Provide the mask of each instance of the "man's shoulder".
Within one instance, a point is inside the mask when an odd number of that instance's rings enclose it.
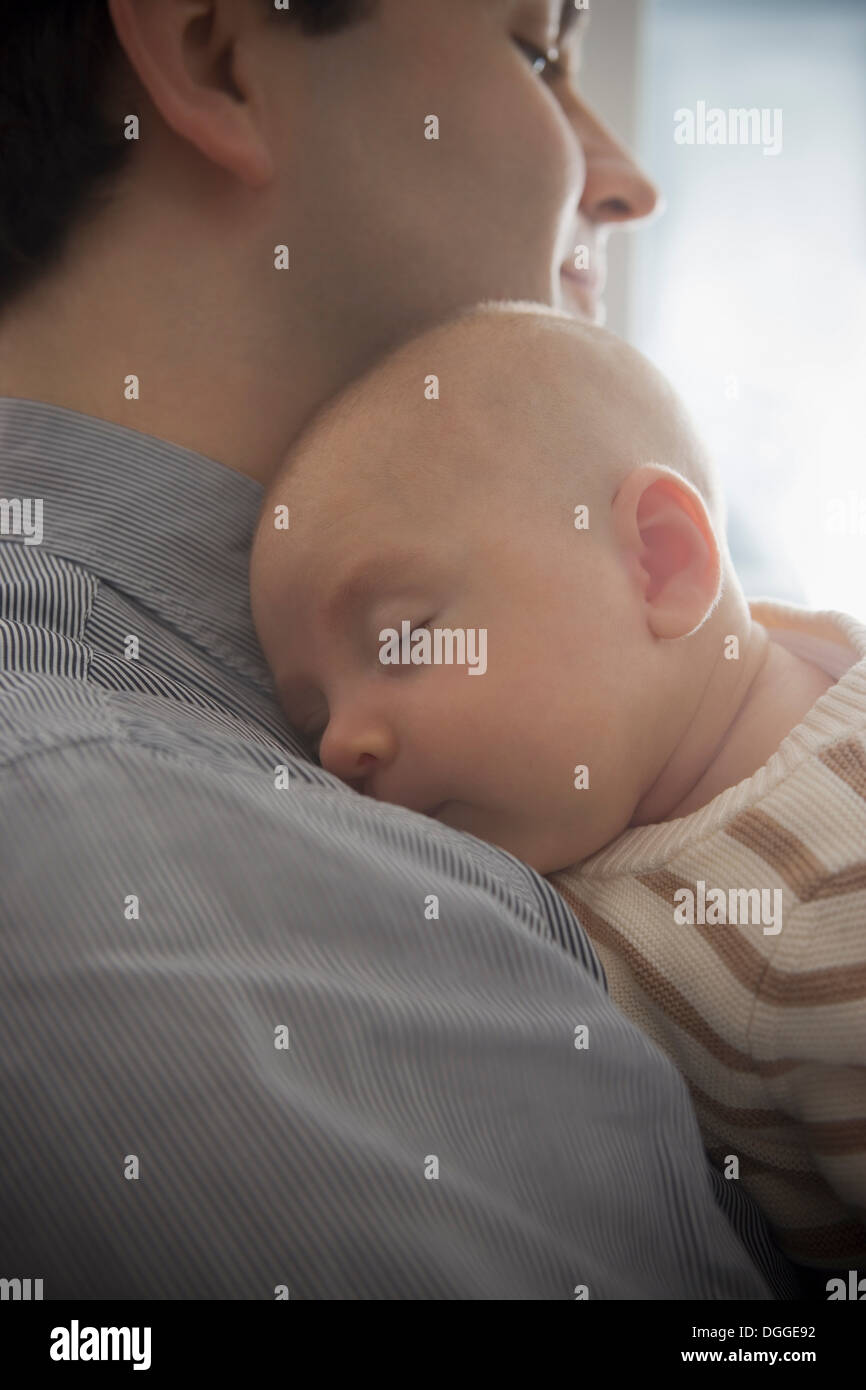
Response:
[[[0,546],[0,769],[39,755],[61,755],[64,749],[87,744],[91,763],[125,747],[168,757],[249,762],[256,766],[288,756],[302,762],[305,755],[288,730],[283,735],[266,691],[245,679],[229,659],[226,668],[221,663],[218,637],[202,625],[198,641],[131,596],[116,589],[85,566],[35,548],[7,542]]]
[[[175,704],[39,672],[0,674],[0,818],[14,840],[32,834],[40,839],[45,856],[74,839],[70,818],[86,817],[102,846],[122,853],[133,841],[148,837],[165,851],[200,826],[202,856],[218,855],[221,847],[247,842],[249,863],[282,845],[281,870],[289,878],[307,855],[339,851],[384,887],[386,879],[403,878],[412,867],[435,873],[441,864],[443,828],[407,810],[357,796],[315,765],[262,738],[259,731],[219,725]],[[449,876],[467,885],[472,881],[537,913],[541,894],[548,910],[556,896],[533,872],[493,846],[450,834]],[[569,937],[567,908],[552,912],[559,932]]]
[[[127,763],[174,765],[182,775],[185,768],[192,785],[204,775],[230,772],[267,778],[272,788],[280,777],[323,785],[330,780],[317,768],[226,709],[223,722],[191,706],[147,692],[125,689],[112,690],[93,682],[45,670],[0,671],[0,785],[3,770],[40,758],[54,759],[72,772],[73,764],[92,778],[101,770]]]
[[[84,744],[108,746],[123,735],[116,720],[108,693],[81,680],[57,673],[38,670],[0,670],[0,769],[29,758],[60,751],[64,748]]]

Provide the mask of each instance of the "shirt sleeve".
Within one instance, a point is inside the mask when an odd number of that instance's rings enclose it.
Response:
[[[197,1299],[445,1299],[702,1298],[767,1298],[769,1289],[713,1198],[697,1127],[683,1083],[671,1064],[614,1008],[596,974],[555,940],[556,897],[549,885],[509,857],[403,810],[297,780],[278,791],[268,770],[236,766],[214,746],[210,757],[122,740],[82,740],[27,750],[1,768],[0,1028],[2,1219],[6,1271],[44,1277],[46,1298]]]

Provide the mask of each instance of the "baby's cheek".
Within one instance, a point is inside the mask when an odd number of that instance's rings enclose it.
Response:
[[[267,655],[266,646],[274,640],[272,635],[279,606],[278,599],[278,574],[275,559],[264,546],[254,547],[251,557],[250,566],[249,599],[251,614],[260,644]]]

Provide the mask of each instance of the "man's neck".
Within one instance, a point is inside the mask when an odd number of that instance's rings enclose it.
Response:
[[[352,362],[353,347],[344,331],[342,338],[305,297],[302,284],[295,293],[276,283],[270,293],[282,295],[286,317],[274,322],[273,303],[258,316],[253,295],[239,268],[235,285],[226,267],[218,268],[215,248],[205,249],[198,270],[192,254],[135,261],[118,253],[118,237],[102,251],[94,238],[86,259],[69,254],[63,268],[48,275],[0,315],[0,395],[40,400],[111,421],[199,452],[266,485],[309,416],[367,362]]]

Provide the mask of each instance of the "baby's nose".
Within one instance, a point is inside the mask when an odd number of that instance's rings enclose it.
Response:
[[[377,769],[390,762],[395,753],[395,743],[392,733],[382,721],[369,719],[360,721],[331,718],[320,743],[319,758],[321,765],[327,770],[360,791],[366,791]]]

